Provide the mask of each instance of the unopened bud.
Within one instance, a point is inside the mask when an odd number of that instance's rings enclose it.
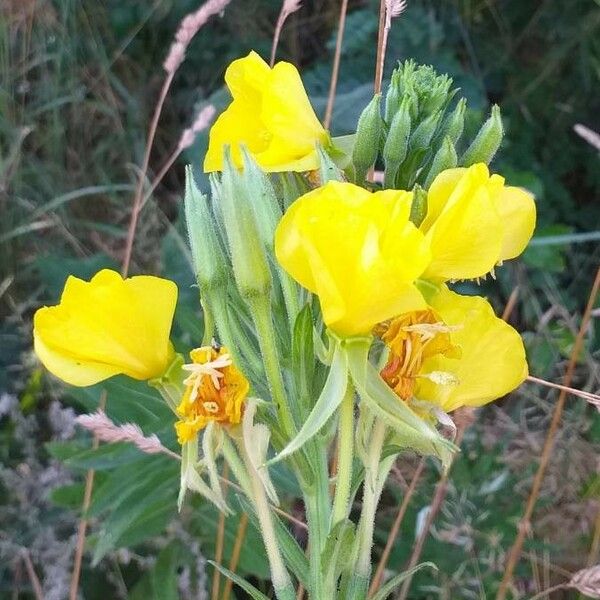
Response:
[[[244,170],[239,176],[243,180],[250,206],[253,211],[260,236],[265,247],[272,253],[274,241],[274,231],[282,215],[274,190],[268,177],[256,164],[245,147],[243,150]]]
[[[458,163],[458,159],[456,151],[449,137],[445,137],[440,147],[434,156],[427,178],[424,185],[425,189],[428,189],[433,181],[442,171],[456,167]]]
[[[427,213],[427,192],[420,186],[416,184],[413,189],[413,198],[411,206],[410,221],[417,227],[419,227],[425,218]]]
[[[357,182],[363,181],[367,172],[376,161],[378,154],[383,127],[383,121],[380,112],[380,108],[381,94],[376,94],[361,114],[357,125],[356,138],[352,156],[352,161],[355,168],[355,177]]]
[[[421,110],[423,114],[431,114],[435,113],[443,107],[448,100],[450,87],[453,80],[446,75],[437,77],[435,86],[428,96],[422,103]]]
[[[461,98],[458,102],[454,110],[448,115],[441,128],[441,135],[449,138],[453,145],[456,145],[462,135],[464,127],[464,118],[466,107],[466,98]]]
[[[433,137],[441,117],[441,112],[438,112],[427,117],[419,124],[410,137],[410,147],[411,151],[416,151],[426,149],[429,145]]]
[[[251,204],[253,200],[248,189],[246,181],[240,171],[233,165],[229,148],[225,152],[225,167],[222,174],[221,201],[224,223],[232,261],[236,285],[242,297],[249,299],[268,294],[271,287],[271,277],[269,265],[255,216]]]
[[[205,292],[225,285],[227,280],[227,261],[222,251],[221,246],[214,228],[213,216],[210,210],[207,197],[199,191],[195,183],[191,167],[186,166],[186,188],[184,202],[185,213],[187,228],[196,278],[201,291]]]
[[[400,82],[400,75],[399,71],[395,70],[392,74],[391,79],[386,96],[384,117],[385,121],[388,125],[391,123],[396,112],[399,109],[401,101]]]
[[[394,188],[397,173],[400,166],[406,157],[407,153],[411,129],[411,120],[409,108],[410,101],[408,97],[405,97],[400,107],[394,116],[391,123],[384,147],[383,155],[385,166],[384,187],[389,188]]]
[[[500,146],[504,132],[502,122],[500,108],[495,104],[491,111],[491,115],[481,128],[476,137],[460,159],[460,165],[468,167],[476,163],[481,163],[489,164],[493,158]]]

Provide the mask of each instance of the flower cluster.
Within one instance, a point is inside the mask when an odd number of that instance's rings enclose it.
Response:
[[[498,317],[485,297],[462,295],[450,289],[456,280],[479,280],[523,252],[535,228],[536,211],[533,197],[523,189],[510,186],[487,166],[501,139],[500,109],[495,109],[459,162],[456,148],[461,137],[465,100],[443,119],[453,95],[450,78],[408,63],[393,75],[382,118],[379,95],[365,108],[354,135],[333,139],[316,118],[296,68],[284,61],[270,68],[255,52],[231,63],[224,78],[233,100],[213,125],[203,167],[210,180],[211,198],[200,192],[188,168],[184,208],[206,327],[201,346],[190,351],[188,363],[169,340],[178,292],[174,282],[151,276],[124,277],[103,269],[88,282],[70,276],[57,306],[39,308],[34,319],[34,351],[50,372],[71,385],[89,386],[119,374],[146,381],[160,392],[171,409],[181,453],[180,506],[187,489],[201,494],[225,512],[230,510],[221,491],[216,461],[223,457],[252,506],[265,543],[276,595],[281,600],[297,597],[280,547],[287,543],[275,526],[269,505],[280,501],[269,475],[269,465],[285,459],[300,483],[309,520],[309,567],[293,572],[313,598],[367,598],[374,512],[392,462],[403,447],[434,456],[447,466],[456,448],[437,425],[452,423],[448,414],[462,406],[479,407],[514,390],[529,374],[520,334]],[[339,465],[332,499],[327,469],[332,427],[337,429]],[[356,476],[363,484],[362,512],[356,528],[350,519]],[[385,169],[382,186],[367,179],[382,150]],[[337,548],[325,567],[320,562],[325,548]],[[352,551],[340,553],[341,540],[347,540]],[[362,472],[355,469],[355,457],[364,463]],[[317,366],[327,377],[316,376]]]

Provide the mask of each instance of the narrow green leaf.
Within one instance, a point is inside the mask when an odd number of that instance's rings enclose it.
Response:
[[[294,326],[292,342],[292,370],[296,394],[305,411],[304,417],[309,413],[310,392],[312,388],[315,361],[314,354],[313,322],[310,304],[306,304],[297,317]]]
[[[336,580],[342,571],[346,570],[349,565],[352,552],[355,534],[355,524],[347,518],[335,524],[330,532],[326,540],[321,556],[321,570],[325,579],[331,579]]]
[[[298,433],[281,452],[266,464],[271,465],[289,456],[298,450],[309,440],[318,433],[335,412],[344,397],[348,380],[348,367],[346,353],[341,349],[340,345],[336,344],[330,370],[321,394],[311,412]]]
[[[240,587],[251,596],[254,600],[269,600],[269,598],[252,585],[242,578],[228,569],[218,564],[211,560],[207,561],[207,562]]]
[[[375,595],[371,597],[371,600],[385,600],[394,590],[397,586],[403,582],[406,578],[411,577],[418,571],[424,567],[428,567],[436,571],[438,570],[436,565],[431,562],[424,562],[394,577],[383,586]]]

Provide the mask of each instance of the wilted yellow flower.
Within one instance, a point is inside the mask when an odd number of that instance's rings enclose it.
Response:
[[[412,194],[404,191],[388,190],[372,193],[351,183],[329,182],[324,186],[302,196],[292,204],[278,225],[275,236],[275,250],[278,261],[289,274],[304,287],[319,296],[325,323],[331,330],[344,337],[369,333],[374,325],[400,313],[427,307],[414,282],[428,265],[430,254],[423,235],[409,220]]]
[[[139,380],[148,380],[163,375],[172,361],[174,353],[169,337],[177,296],[177,286],[171,281],[151,276],[137,276],[124,279],[116,272],[108,269],[98,272],[89,282],[70,276],[67,280],[58,306],[40,308],[34,315],[34,349],[40,360],[49,371],[62,380],[76,386],[91,385],[117,374],[124,374]]]
[[[241,422],[244,401],[249,391],[249,382],[235,366],[226,347],[215,348],[208,345],[194,350],[189,354],[193,362],[182,367],[190,374],[184,382],[187,386],[182,400],[176,410],[181,419],[175,425],[179,442],[183,444],[193,439],[195,435],[211,421],[215,421],[224,425],[235,425]]]
[[[223,154],[225,146],[231,146],[232,158],[235,165],[241,167],[243,163],[240,145],[244,145],[263,170],[269,172],[294,171],[306,171],[318,168],[317,142],[324,146],[329,145],[329,135],[319,122],[310,103],[296,67],[286,62],[279,62],[272,69],[256,52],[250,52],[246,57],[233,61],[226,70],[225,81],[234,100],[215,122],[210,131],[208,149],[204,163],[205,172],[219,171],[223,169]]]
[[[432,403],[447,413],[463,406],[481,406],[509,393],[524,381],[529,374],[523,344],[520,336],[510,325],[495,316],[493,309],[484,298],[476,296],[462,296],[443,287],[429,300],[430,308],[419,313],[406,314],[379,326],[376,331],[391,350],[388,361],[381,375],[403,400],[409,401],[413,398]]]
[[[505,186],[503,177],[489,174],[486,164],[480,163],[467,168],[446,169],[436,177],[428,192],[427,214],[420,227],[430,245],[432,260],[423,277],[438,280],[465,279],[484,276],[502,261],[516,257],[524,250],[533,233],[536,219],[536,210],[533,196],[521,188]]]

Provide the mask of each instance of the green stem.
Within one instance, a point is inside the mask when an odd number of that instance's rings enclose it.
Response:
[[[337,452],[338,460],[333,509],[331,523],[332,527],[338,522],[348,517],[349,509],[349,500],[352,476],[354,440],[354,386],[349,382],[345,396],[340,407],[340,413],[338,429],[338,441]]]
[[[281,367],[276,344],[275,334],[271,314],[271,309],[269,298],[265,295],[252,298],[249,302],[250,309],[254,320],[265,370],[272,397],[277,407],[279,418],[288,437],[292,438],[296,430],[285,390]]]
[[[329,530],[330,512],[329,478],[328,473],[327,456],[324,448],[315,442],[309,442],[310,447],[308,448],[309,460],[315,470],[315,482],[311,489],[305,492],[305,501],[309,535],[309,555],[311,588],[310,595],[312,600],[324,600],[334,597],[333,592],[326,589],[326,583],[323,578],[321,568],[322,554]]]
[[[295,594],[291,580],[282,558],[279,547],[275,530],[266,495],[261,479],[254,466],[245,447],[244,441],[240,440],[239,447],[249,476],[253,502],[259,522],[263,541],[269,562],[272,582],[278,600],[295,600]]]

